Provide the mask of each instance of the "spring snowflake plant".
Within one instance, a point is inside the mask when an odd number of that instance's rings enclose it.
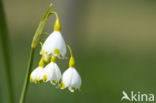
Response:
[[[71,92],[73,92],[77,89],[81,90],[81,78],[75,67],[75,62],[72,51],[71,47],[65,42],[61,33],[61,27],[59,18],[56,12],[52,11],[51,12],[52,4],[50,4],[47,11],[40,22],[38,27],[36,31],[32,42],[30,54],[27,71],[25,78],[25,80],[23,86],[19,103],[24,103],[28,87],[29,81],[30,79],[30,82],[39,83],[45,83],[49,82],[54,85],[62,89],[68,88]],[[67,58],[67,46],[69,50],[71,56],[69,62],[69,67],[63,74],[62,76],[61,71],[56,61],[58,59],[63,59]],[[56,20],[54,24],[54,29],[51,34],[41,32],[44,30],[45,23],[50,15],[54,15],[56,16]],[[31,69],[32,69],[34,54],[35,49],[38,44],[41,44],[41,48],[40,52],[41,58],[37,67],[32,71]],[[48,34],[48,37],[43,41],[41,37],[41,36],[45,34]]]
[[[72,92],[73,92],[78,89],[81,90],[81,78],[75,67],[75,62],[71,48],[68,44],[66,44],[63,37],[61,33],[61,29],[60,22],[59,18],[56,12],[49,12],[48,15],[53,14],[56,16],[56,20],[54,26],[54,31],[48,36],[44,42],[38,41],[41,45],[41,50],[40,52],[41,58],[40,60],[37,68],[33,70],[31,74],[30,75],[30,82],[39,83],[45,83],[49,82],[54,85],[61,88],[62,89],[67,88]],[[67,46],[69,50],[71,56],[69,62],[69,67],[63,74],[62,76],[61,71],[58,65],[57,64],[56,59],[63,59],[67,58]],[[40,36],[37,37],[39,37],[38,40],[40,40]],[[43,33],[39,34],[42,35],[42,34]],[[36,44],[37,46],[37,43]]]

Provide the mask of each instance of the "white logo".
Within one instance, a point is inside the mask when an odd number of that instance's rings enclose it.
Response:
[[[129,96],[124,90],[122,93],[123,95],[121,99],[121,101],[125,100],[132,101],[139,101],[137,102],[142,101],[149,101],[150,102],[154,101],[154,94],[143,94],[139,91],[136,93],[135,94],[132,90]]]

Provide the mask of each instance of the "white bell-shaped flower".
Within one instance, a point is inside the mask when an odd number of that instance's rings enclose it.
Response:
[[[30,75],[30,82],[36,82],[34,83],[41,82],[43,81],[40,79],[42,75],[41,75],[44,69],[44,62],[43,55],[41,59],[40,58],[39,66],[35,69],[34,69]]]
[[[56,59],[55,61],[56,57],[54,55],[52,58],[52,62],[47,65],[44,69],[44,70],[40,79],[47,82],[49,81],[54,85],[59,82],[60,82],[61,78],[61,72],[57,64],[56,63]]]
[[[30,82],[32,82],[36,83],[40,81],[42,70],[43,72],[43,68],[41,67],[37,67],[37,68],[33,70],[30,76]]]
[[[71,92],[73,92],[77,89],[80,89],[81,91],[81,78],[79,74],[75,68],[69,67],[71,68],[69,68],[63,73],[62,80],[61,89],[67,88],[68,87]]]
[[[43,44],[42,51],[41,49],[41,54],[44,55],[50,56],[50,55],[59,57],[60,58],[65,58],[66,56],[66,51],[67,53],[66,49],[66,45],[64,40],[62,36],[60,31],[56,31],[52,32]]]

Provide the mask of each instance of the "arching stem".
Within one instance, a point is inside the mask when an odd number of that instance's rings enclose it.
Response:
[[[37,45],[40,38],[40,36],[42,33],[43,29],[45,25],[45,23],[49,16],[52,6],[52,4],[50,4],[47,11],[44,16],[40,22],[40,23],[36,31],[32,42],[30,55],[28,64],[27,71],[25,79],[22,90],[20,99],[19,103],[24,103],[28,87],[29,83],[29,77],[32,67],[33,63],[34,53],[36,46]]]

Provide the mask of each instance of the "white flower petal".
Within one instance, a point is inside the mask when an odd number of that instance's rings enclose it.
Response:
[[[43,74],[42,72],[42,77],[43,81],[47,81],[45,82],[51,81],[53,84],[54,82],[57,83],[61,77],[61,72],[57,64],[52,62],[48,64],[44,69]]]
[[[68,87],[71,92],[73,92],[77,89],[80,89],[81,85],[81,78],[79,74],[75,68],[69,68],[63,73],[62,80],[62,86],[61,87],[62,89]]]
[[[62,86],[61,87],[62,89],[67,87],[71,85],[70,84],[72,77],[72,72],[73,70],[69,68],[63,73],[62,80]]]
[[[59,81],[61,78],[61,72],[57,64],[56,63],[53,63],[54,65],[53,64],[54,68],[53,77],[51,79],[52,84],[54,82],[59,82]]]
[[[43,68],[41,67],[37,67],[37,68],[33,70],[30,76],[30,81],[32,82],[36,82],[40,80],[41,73],[43,70]]]
[[[41,75],[41,79],[44,81],[49,81],[51,79],[53,71],[54,70],[50,68],[53,68],[53,64],[52,66],[50,62],[44,69]]]
[[[42,80],[40,78],[43,71],[43,68],[40,68],[38,71],[38,73],[36,77],[38,81]]]
[[[41,54],[45,55],[44,53],[48,52],[47,53],[46,55],[51,55],[50,54],[60,57],[60,55],[63,57],[67,56],[66,55],[66,45],[64,40],[60,32],[59,31],[56,31],[52,32],[46,40],[43,45]],[[57,50],[57,53],[53,52],[56,50]]]
[[[73,87],[75,87],[75,89],[79,89],[81,84],[81,78],[79,74],[76,69],[73,69],[73,72],[71,73],[73,73],[71,82],[70,86]]]

